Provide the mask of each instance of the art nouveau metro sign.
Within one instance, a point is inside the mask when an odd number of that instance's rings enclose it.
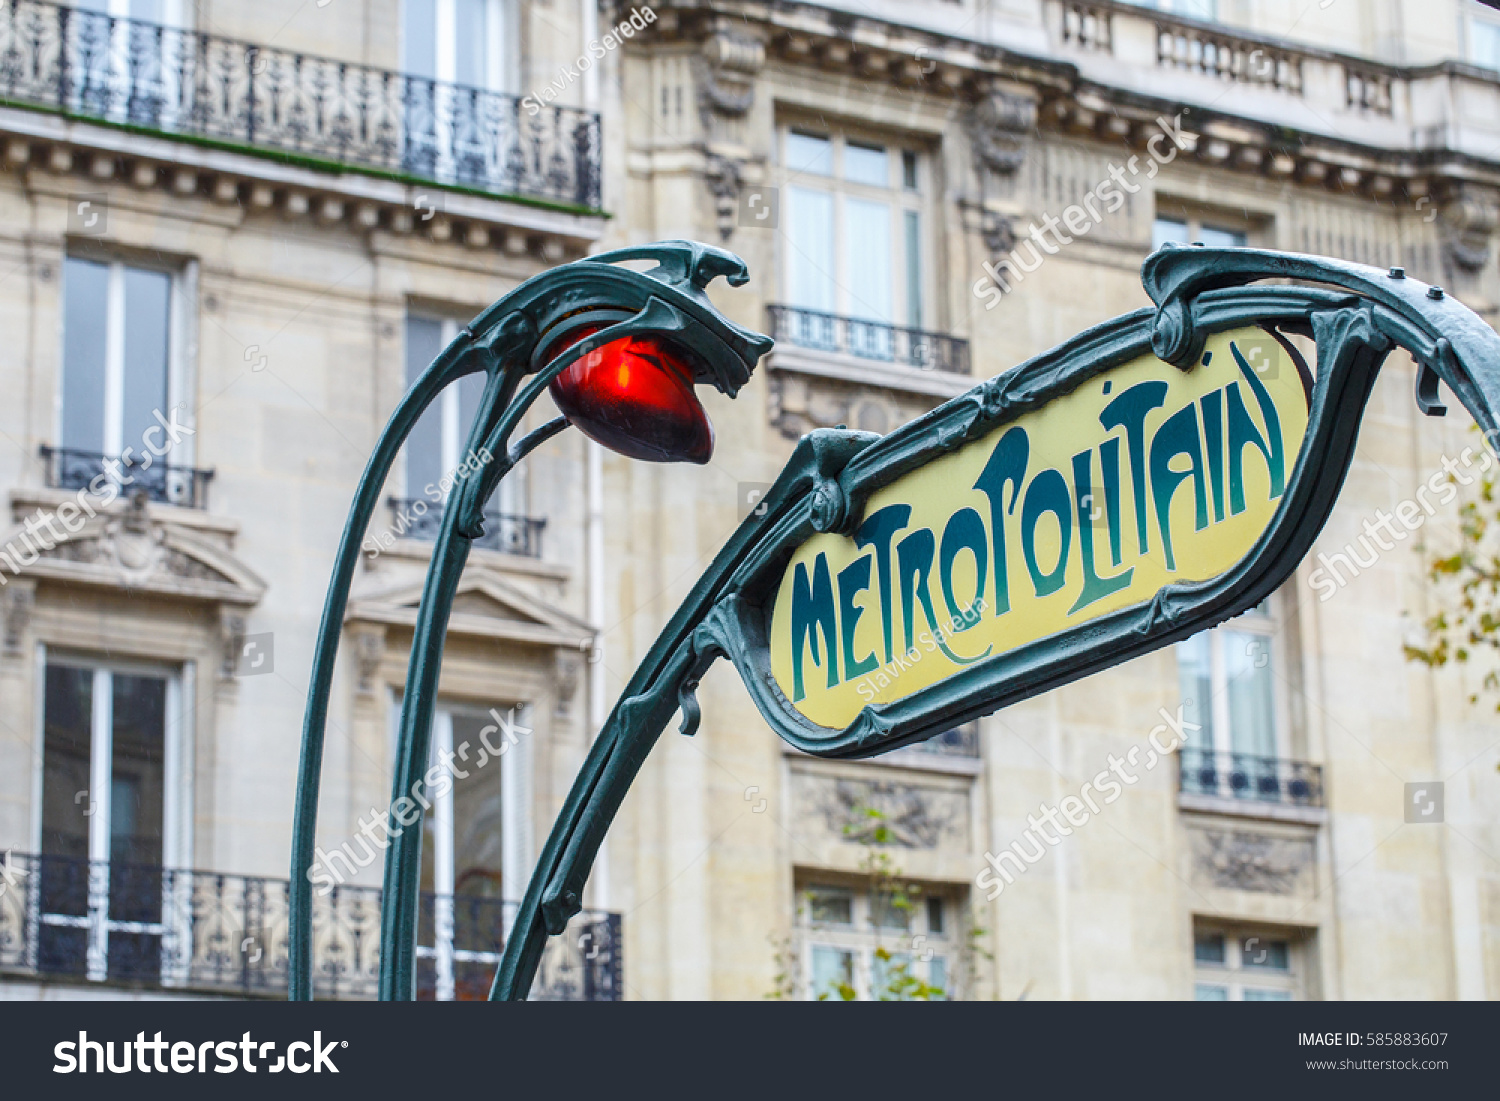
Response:
[[[818,534],[797,548],[783,573],[771,616],[770,661],[777,686],[799,714],[824,727],[847,726],[867,704],[889,704],[946,679],[963,668],[1150,599],[1171,583],[1212,581],[1244,559],[1271,525],[1307,431],[1312,376],[1295,348],[1258,327],[1212,335],[1195,366],[1184,372],[1148,354],[1095,376],[1084,385],[900,477],[871,495],[852,535]]]
[[[818,756],[878,755],[1187,637],[1254,606],[1291,575],[1326,522],[1351,461],[1365,404],[1384,359],[1399,346],[1417,361],[1416,403],[1437,415],[1439,380],[1467,407],[1491,442],[1500,426],[1500,337],[1469,309],[1399,271],[1251,249],[1166,249],[1147,259],[1141,275],[1154,306],[1113,319],[991,379],[886,436],[826,429],[805,436],[754,514],[734,532],[645,655],[596,738],[543,851],[499,966],[492,998],[525,998],[546,942],[579,910],[592,859],[636,772],[675,713],[689,735],[700,723],[695,686],[718,657],[729,657],[768,724],[791,745]],[[469,325],[403,399],[362,480],[341,547],[318,644],[305,728],[293,865],[293,993],[310,998],[311,899],[303,879],[311,865],[324,725],[343,610],[361,536],[404,435],[452,378],[483,371],[489,383],[471,439],[498,457],[445,517],[424,592],[398,739],[394,800],[426,764],[444,627],[470,541],[483,531],[483,505],[512,464],[571,422],[628,456],[702,460],[712,435],[668,448],[674,425],[698,426],[697,383],[734,395],[771,343],[720,316],[703,291],[719,275],[740,286],[749,276],[738,257],[692,242],[670,242],[569,263],[522,284]],[[381,996],[412,996],[420,830],[388,851],[382,917]],[[652,416],[618,408],[622,366],[660,366]],[[523,411],[555,379],[567,414],[510,443]],[[599,350],[601,380],[562,374]],[[601,354],[628,339],[654,351],[634,359]],[[647,273],[619,266],[641,258],[659,262]]]
[[[1442,379],[1492,433],[1500,388],[1500,338],[1465,306],[1399,272],[1260,250],[1165,249],[1146,262],[1142,279],[1158,306],[1114,319],[973,389],[882,439],[849,432],[812,433],[740,534],[747,542],[696,645],[732,658],[766,719],[792,745],[825,757],[877,754],[1186,637],[1256,605],[1291,574],[1324,524],[1348,468],[1366,400],[1383,359],[1400,345],[1420,363],[1417,401],[1437,414],[1437,382]]]

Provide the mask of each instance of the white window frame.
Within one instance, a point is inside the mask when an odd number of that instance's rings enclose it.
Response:
[[[513,78],[518,69],[517,43],[518,33],[513,20],[514,4],[506,0],[486,0],[485,22],[486,26],[486,75],[482,90],[500,93],[514,92]],[[457,22],[456,0],[433,0],[434,10],[435,80],[449,84],[457,84],[456,26]],[[402,1],[401,66],[404,74],[414,71],[404,30],[407,24],[406,0]]]
[[[1190,244],[1202,240],[1205,231],[1235,235],[1240,239],[1234,243],[1236,247],[1245,247],[1252,244],[1252,231],[1247,227],[1233,223],[1233,219],[1225,219],[1229,224],[1221,224],[1211,215],[1205,219],[1200,214],[1157,210],[1153,220],[1153,251],[1161,245],[1156,225],[1163,222],[1179,223],[1185,225],[1185,240],[1173,243]]]
[[[455,963],[499,964],[499,953],[460,949],[455,946],[456,828],[453,805],[452,783],[425,793],[433,807],[427,813],[433,828],[434,945],[416,947],[416,956],[435,960],[435,1001],[453,1001],[456,995]],[[502,904],[519,902],[528,883],[534,859],[532,761],[531,737],[509,742],[502,731],[490,737],[509,746],[493,766],[500,768],[502,832],[501,876]],[[482,705],[440,699],[433,713],[428,767],[454,754],[453,717],[457,713],[473,716],[489,714]],[[399,733],[401,696],[393,687],[388,692],[388,727],[390,760],[394,762]],[[533,711],[529,703],[514,704],[515,725],[530,729]],[[509,939],[515,912],[507,911],[504,917],[503,935]]]
[[[1485,13],[1493,16],[1487,19],[1481,14],[1480,5],[1474,0],[1470,0],[1466,50],[1467,59],[1473,64],[1496,71],[1500,71],[1500,19],[1492,17],[1499,14],[1490,9]],[[1495,36],[1497,57],[1485,59],[1480,57],[1478,51],[1478,35],[1475,28],[1484,27],[1486,33]]]
[[[42,922],[89,929],[86,972],[87,980],[101,983],[108,978],[108,944],[110,931],[161,935],[164,958],[181,962],[181,973],[162,972],[163,986],[183,983],[191,960],[190,884],[185,877],[164,884],[163,919],[160,924],[114,921],[109,918],[113,759],[112,676],[137,675],[163,678],[166,682],[163,748],[162,868],[191,870],[193,847],[194,704],[195,664],[170,665],[97,656],[69,650],[50,651],[43,642],[36,649],[35,745],[33,778],[32,851],[42,854],[45,759],[45,683],[48,664],[90,670],[93,676],[90,733],[90,787],[88,916],[41,915]]]
[[[464,423],[459,381],[455,380],[442,391],[428,411],[435,411],[440,420],[439,475],[451,475],[466,458],[464,451],[471,425]],[[524,458],[506,474],[494,494],[495,510],[503,516],[529,516],[529,468]],[[464,323],[450,316],[409,308],[403,333],[403,341],[410,335],[409,322],[413,319],[439,323],[441,327],[440,348],[446,348],[456,337]],[[411,442],[409,438],[402,448],[402,479],[406,499],[432,502],[425,486],[415,485],[410,473],[409,461]],[[459,482],[455,482],[444,489],[441,503],[445,505]],[[403,381],[409,354],[403,350]]]
[[[105,265],[109,271],[106,293],[105,404],[103,434],[103,455],[117,459],[128,446],[138,458],[143,455],[142,442],[123,440],[125,345],[125,273],[127,269],[153,272],[169,277],[167,352],[167,408],[160,411],[170,419],[169,409],[192,410],[193,404],[191,361],[195,352],[196,328],[193,320],[198,274],[196,261],[187,261],[179,266],[144,264],[87,249],[69,250],[68,258]],[[59,293],[58,370],[53,412],[54,422],[53,437],[61,447],[68,382],[66,357],[67,293]],[[196,435],[183,435],[160,460],[175,466],[194,467]],[[190,426],[195,418],[184,411],[176,419]]]
[[[887,203],[891,210],[892,267],[891,318],[879,324],[932,331],[939,328],[935,318],[935,211],[931,198],[932,157],[916,142],[815,124],[792,122],[780,125],[777,131],[778,175],[782,188],[783,225],[790,202],[790,188],[820,191],[831,196],[834,223],[832,240],[834,303],[830,312],[838,317],[867,318],[870,314],[853,301],[847,264],[845,200],[862,199]],[[849,144],[883,147],[887,154],[887,187],[878,187],[845,178],[845,152]],[[831,143],[832,164],[829,175],[797,170],[791,163],[787,138],[794,132],[825,139]],[[908,290],[910,262],[906,241],[906,216],[909,211],[918,215],[917,283],[919,298],[914,311]],[[779,234],[781,255],[779,269],[788,289],[792,285],[791,267],[798,252],[788,233]],[[904,154],[912,154],[916,160],[916,188],[904,185]],[[802,308],[787,295],[782,299],[792,308]]]
[[[1292,1001],[1308,1000],[1307,978],[1310,955],[1308,948],[1309,934],[1299,929],[1204,921],[1195,921],[1193,929],[1193,988],[1189,1000],[1214,1000],[1245,1001],[1246,991],[1286,993]],[[1288,966],[1286,970],[1250,967],[1244,963],[1244,952],[1255,953],[1257,940],[1284,941],[1287,946]],[[1205,935],[1221,935],[1225,942],[1225,962],[1220,964],[1197,960],[1196,952],[1197,939]],[[1228,996],[1224,999],[1199,999],[1199,988],[1208,986],[1223,989]],[[1251,998],[1250,1000],[1289,1000]]]
[[[1283,620],[1276,614],[1281,594],[1274,594],[1261,605],[1206,632],[1210,658],[1210,704],[1213,727],[1213,745],[1209,747],[1197,742],[1189,743],[1198,749],[1210,749],[1217,754],[1234,753],[1229,702],[1229,680],[1225,651],[1231,633],[1254,635],[1266,639],[1267,662],[1270,672],[1272,703],[1271,715],[1274,756],[1282,760],[1292,758],[1288,732],[1290,728],[1285,689],[1285,643],[1281,631]]]
[[[1123,0],[1125,2],[1141,8],[1171,14],[1204,22],[1218,22],[1217,0]]]
[[[872,893],[867,886],[855,886],[831,876],[808,875],[798,888],[796,917],[801,997],[805,1000],[817,1000],[813,956],[816,948],[826,948],[853,954],[853,986],[859,1000],[870,1000],[876,960],[875,950],[882,947],[891,952],[894,961],[906,958],[912,975],[944,989],[944,1000],[956,1000],[960,993],[956,989],[962,934],[958,924],[961,909],[951,890],[937,885],[918,887],[908,930],[874,926]],[[851,924],[845,925],[814,922],[811,912],[810,895],[816,891],[837,891],[851,897]],[[935,898],[942,908],[942,931],[935,933],[929,928],[929,901]],[[933,982],[932,960],[941,960],[945,971],[941,984]]]

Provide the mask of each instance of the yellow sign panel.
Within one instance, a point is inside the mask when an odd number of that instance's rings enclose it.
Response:
[[[872,495],[855,536],[816,535],[797,549],[782,578],[771,617],[771,670],[781,690],[803,716],[824,727],[845,728],[865,705],[898,701],[972,663],[1150,599],[1168,583],[1212,580],[1238,563],[1270,525],[1308,427],[1309,394],[1298,366],[1279,343],[1260,329],[1247,328],[1210,337],[1200,363],[1185,373],[1149,355],[1097,376],[1076,390],[893,482]]]

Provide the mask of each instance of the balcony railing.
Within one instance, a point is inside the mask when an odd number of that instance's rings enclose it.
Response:
[[[1180,752],[1180,791],[1186,794],[1203,795],[1298,807],[1321,807],[1325,804],[1321,766],[1297,760],[1235,753],[1221,753],[1185,746]]]
[[[841,316],[786,305],[770,305],[768,309],[770,329],[777,342],[926,370],[935,370],[964,375],[969,374],[969,348],[966,340],[944,334],[894,326],[876,321]]]
[[[98,14],[40,0],[5,0],[0,5],[0,97],[119,124],[208,139],[513,196],[541,199],[596,211],[600,206],[601,134],[597,113],[563,106],[528,106],[518,97],[156,24]]]
[[[12,853],[0,889],[0,974],[246,996],[286,997],[288,974],[288,881],[282,880]],[[518,904],[500,899],[423,895],[418,936],[418,997],[439,1000],[484,999]],[[380,890],[344,886],[313,898],[313,989],[318,998],[368,999],[377,993],[380,925]],[[549,940],[532,997],[544,1000],[621,1000],[621,919],[616,913],[582,911],[562,934]]]
[[[154,458],[149,459],[149,466],[133,455],[128,459],[114,459],[100,453],[42,445],[39,450],[47,487],[70,490],[102,489],[106,481],[114,482],[121,496],[128,497],[143,491],[150,501],[190,508],[203,509],[207,507],[207,488],[214,471],[168,464]]]
[[[488,511],[484,513],[485,532],[472,544],[477,547],[534,558],[541,558],[541,539],[546,519]],[[393,516],[392,532],[395,536],[425,541],[436,541],[441,526],[445,505],[421,498],[407,499],[393,497],[387,500]]]

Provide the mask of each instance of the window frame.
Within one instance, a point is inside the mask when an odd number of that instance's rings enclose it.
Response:
[[[855,127],[788,120],[777,124],[775,144],[777,181],[783,193],[782,211],[790,210],[792,188],[821,192],[830,196],[832,209],[833,305],[828,313],[903,329],[937,331],[938,307],[936,268],[937,251],[936,218],[939,211],[932,199],[936,157],[926,143],[912,138],[871,132]],[[891,251],[890,319],[877,321],[856,307],[849,288],[847,199],[884,203],[889,207]],[[846,158],[848,146],[879,147],[885,152],[887,183],[882,187],[846,178]],[[788,137],[794,133],[829,141],[831,166],[827,175],[792,168]],[[779,235],[777,270],[782,281],[783,301],[794,309],[813,309],[791,302],[792,266],[796,252],[788,233]],[[912,212],[918,217],[914,280],[906,220]],[[906,186],[907,155],[915,160],[915,187]],[[912,302],[912,287],[916,287],[917,301]]]
[[[1142,9],[1207,23],[1219,22],[1218,0],[1123,0],[1121,1]],[[1193,10],[1206,7],[1207,11]]]
[[[484,82],[477,84],[461,84],[457,79],[457,0],[431,0],[433,7],[434,81],[462,87],[476,87],[485,92],[515,93],[519,67],[518,45],[519,33],[515,17],[516,5],[508,0],[484,0],[486,25],[486,72]],[[411,55],[407,29],[411,0],[401,0],[398,26],[400,68],[402,73],[415,76],[416,72]]]
[[[49,665],[88,670],[93,674],[93,693],[97,700],[112,702],[112,678],[116,675],[150,676],[165,680],[163,732],[162,868],[188,870],[194,866],[194,805],[196,664],[191,661],[176,663],[109,656],[39,643],[35,650],[34,737],[30,826],[32,851],[42,857],[43,847],[46,758],[46,682]],[[110,892],[108,872],[94,873],[92,868],[109,868],[112,843],[113,717],[111,707],[97,702],[90,716],[89,747],[90,751],[88,860],[90,865],[87,980],[101,982],[107,979]],[[172,905],[163,900],[164,938],[191,939],[191,929],[176,928],[170,918],[186,914],[190,909],[182,904]],[[173,889],[180,891],[186,883],[179,881]]]
[[[499,956],[462,951],[455,946],[457,822],[454,811],[454,785],[450,782],[443,793],[423,791],[433,806],[423,814],[422,827],[433,831],[434,946],[417,946],[417,956],[434,958],[436,1001],[453,1001],[456,996],[455,962],[499,963]],[[502,732],[493,734],[505,752],[493,764],[500,769],[501,809],[501,903],[519,902],[528,883],[535,857],[533,826],[534,813],[533,756],[530,738],[522,737],[509,744]],[[434,708],[427,768],[437,765],[445,753],[453,760],[453,718],[457,713],[472,718],[488,716],[486,705],[471,700],[442,697]],[[398,744],[402,694],[394,685],[387,688],[388,779],[393,773]],[[511,703],[517,725],[534,730],[533,706],[528,700]],[[506,916],[507,934],[512,916]]]
[[[940,884],[914,884],[909,922],[905,930],[889,926],[877,927],[874,922],[875,898],[871,888],[828,873],[799,877],[794,927],[798,946],[798,991],[801,1000],[818,1001],[813,960],[815,950],[822,948],[852,955],[852,984],[859,1001],[871,1000],[871,986],[875,976],[877,948],[886,948],[894,958],[904,957],[913,965],[911,974],[944,990],[943,1000],[958,1000],[957,973],[962,944],[961,907],[955,888]],[[816,892],[836,893],[850,900],[851,921],[847,924],[822,923],[812,920],[811,896]],[[931,901],[939,902],[942,930],[931,929]],[[942,982],[934,982],[932,963],[940,961],[943,969]],[[922,958],[927,949],[933,950],[930,958]]]
[[[1286,646],[1280,634],[1286,620],[1277,614],[1280,597],[1278,592],[1258,606],[1194,637],[1205,637],[1209,650],[1213,745],[1209,747],[1190,741],[1190,747],[1222,755],[1242,752],[1234,748],[1232,720],[1229,703],[1229,678],[1224,652],[1231,634],[1248,634],[1269,639],[1268,667],[1271,689],[1271,738],[1275,751],[1274,758],[1280,760],[1292,759],[1287,694],[1283,687],[1288,682],[1285,674]],[[1174,658],[1179,662],[1178,683],[1181,692],[1181,646],[1191,640],[1185,640],[1174,648]]]
[[[163,416],[174,408],[192,410],[194,406],[194,373],[190,355],[196,344],[195,305],[197,297],[198,267],[196,259],[176,263],[147,261],[110,250],[71,246],[65,252],[64,261],[77,260],[103,265],[109,270],[104,304],[106,343],[104,368],[106,392],[124,393],[124,342],[128,318],[115,315],[124,308],[124,279],[127,268],[164,275],[169,279],[167,332],[166,395]],[[67,363],[68,299],[65,274],[60,276],[58,303],[58,365],[53,405],[53,437],[59,447],[66,446],[64,431],[68,384]],[[126,447],[141,456],[141,441],[124,441],[123,405],[116,411],[115,423],[110,423],[107,397],[101,454],[118,459]],[[178,467],[196,466],[196,433],[183,435],[160,460]],[[191,414],[178,419],[195,427]]]
[[[1487,18],[1477,9],[1481,6],[1472,0],[1469,7],[1466,31],[1466,40],[1465,60],[1476,66],[1500,73],[1500,18]],[[1485,33],[1492,36],[1494,56],[1483,60],[1478,53],[1478,36],[1475,29],[1485,27]]]
[[[439,479],[451,475],[466,458],[464,448],[470,426],[462,422],[461,379],[447,385],[424,413],[424,417],[436,414],[439,424]],[[422,309],[413,305],[405,310],[402,332],[402,392],[409,390],[415,379],[407,376],[411,366],[411,322],[415,320],[440,324],[439,350],[448,347],[467,322],[453,312]],[[529,463],[523,459],[510,470],[491,497],[492,511],[505,516],[530,517]],[[424,500],[431,507],[445,507],[456,486],[456,482],[444,490],[441,500],[434,502],[428,494],[426,486],[414,485],[410,469],[410,458],[413,441],[409,435],[400,450],[400,479],[405,500]]]
[[[1189,1000],[1200,1001],[1290,1000],[1295,1001],[1310,1000],[1311,944],[1316,931],[1297,927],[1282,927],[1216,920],[1195,919],[1192,924],[1192,985]],[[1248,946],[1261,940],[1285,942],[1287,949],[1287,966],[1285,970],[1273,968],[1259,969],[1245,965],[1244,959]],[[1197,960],[1197,946],[1199,938],[1206,935],[1222,936],[1225,944],[1225,959],[1222,964]],[[1246,991],[1287,993],[1289,998],[1264,999],[1244,998]],[[1226,997],[1222,999],[1203,999],[1198,995],[1205,986],[1224,990]]]
[[[1213,213],[1207,214],[1170,207],[1158,207],[1153,217],[1152,234],[1152,251],[1159,249],[1163,243],[1157,231],[1157,226],[1164,222],[1181,223],[1184,227],[1184,239],[1172,243],[1189,245],[1201,241],[1206,232],[1237,236],[1239,240],[1227,246],[1221,243],[1214,247],[1248,247],[1255,244],[1256,230],[1241,219],[1225,216],[1222,220]]]

